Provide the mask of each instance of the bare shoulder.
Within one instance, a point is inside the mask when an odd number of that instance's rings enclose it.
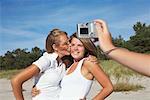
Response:
[[[96,65],[99,64],[98,58],[95,56],[92,55],[88,56],[86,59],[85,57],[84,63],[88,65],[88,64],[92,65]]]
[[[84,60],[84,61],[83,65],[88,69],[90,70],[94,68],[99,67],[99,63],[96,61],[97,62],[93,61],[95,62],[88,60]]]

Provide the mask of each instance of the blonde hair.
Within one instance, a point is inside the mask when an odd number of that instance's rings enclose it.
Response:
[[[74,33],[74,34],[70,36],[70,43],[72,39],[75,38],[79,39],[83,44],[83,45],[85,48],[85,53],[84,57],[89,56],[87,55],[92,55],[97,56],[97,49],[93,42],[92,43],[91,39],[87,38],[79,38],[77,35],[77,33]]]
[[[59,29],[54,29],[51,31],[50,32],[47,37],[46,40],[46,50],[49,54],[50,53],[54,52],[53,45],[54,44],[59,45],[60,41],[59,40],[59,36],[62,35],[66,35],[67,37],[67,33],[63,31],[62,31]]]

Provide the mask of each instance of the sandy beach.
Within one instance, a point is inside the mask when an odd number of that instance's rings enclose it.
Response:
[[[105,100],[150,100],[150,78],[146,77],[141,77],[140,79],[134,80],[133,81],[139,84],[140,84],[145,87],[145,89],[137,91],[131,92],[133,91],[127,92],[114,92]],[[13,97],[12,89],[10,84],[10,80],[4,79],[0,79],[0,99],[3,100],[15,100],[14,95]],[[31,100],[31,96],[30,94],[31,92],[31,88],[33,84],[33,80],[31,80],[27,81],[23,86],[23,89],[25,89],[24,94],[25,100]],[[92,88],[87,97],[87,100],[91,100],[91,98],[95,95],[96,95],[97,92],[100,91],[101,87],[95,80],[92,86]]]

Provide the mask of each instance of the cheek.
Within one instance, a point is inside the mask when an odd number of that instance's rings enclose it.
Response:
[[[63,52],[61,53],[67,52],[71,52],[68,50],[70,50],[68,46],[61,46],[63,47],[59,47],[59,52]]]
[[[68,48],[69,47],[66,46],[62,47],[62,50],[67,50]]]
[[[79,50],[83,55],[85,51],[85,49],[83,48],[79,48]]]
[[[79,51],[80,51],[80,55],[82,58],[83,56],[84,58],[85,50],[84,48],[80,48]]]

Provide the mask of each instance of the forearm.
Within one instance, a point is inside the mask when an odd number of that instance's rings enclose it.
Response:
[[[126,66],[127,66],[132,69],[142,74],[150,77],[150,55],[148,55],[132,52],[125,49],[120,48],[118,49],[117,49],[111,52],[108,56],[114,60]]]
[[[107,97],[112,93],[113,89],[109,88],[104,88],[100,91],[101,92],[97,94],[92,100],[103,100]]]
[[[22,88],[22,84],[26,81],[30,79],[34,76],[38,74],[39,73],[39,69],[34,65],[32,65],[28,67],[18,74],[12,79],[11,78],[11,83],[15,97],[16,97],[16,100],[24,100],[23,97]]]
[[[12,87],[14,95],[16,99],[17,100],[24,100],[22,90],[22,83],[18,82],[16,79],[12,79],[11,82]]]

